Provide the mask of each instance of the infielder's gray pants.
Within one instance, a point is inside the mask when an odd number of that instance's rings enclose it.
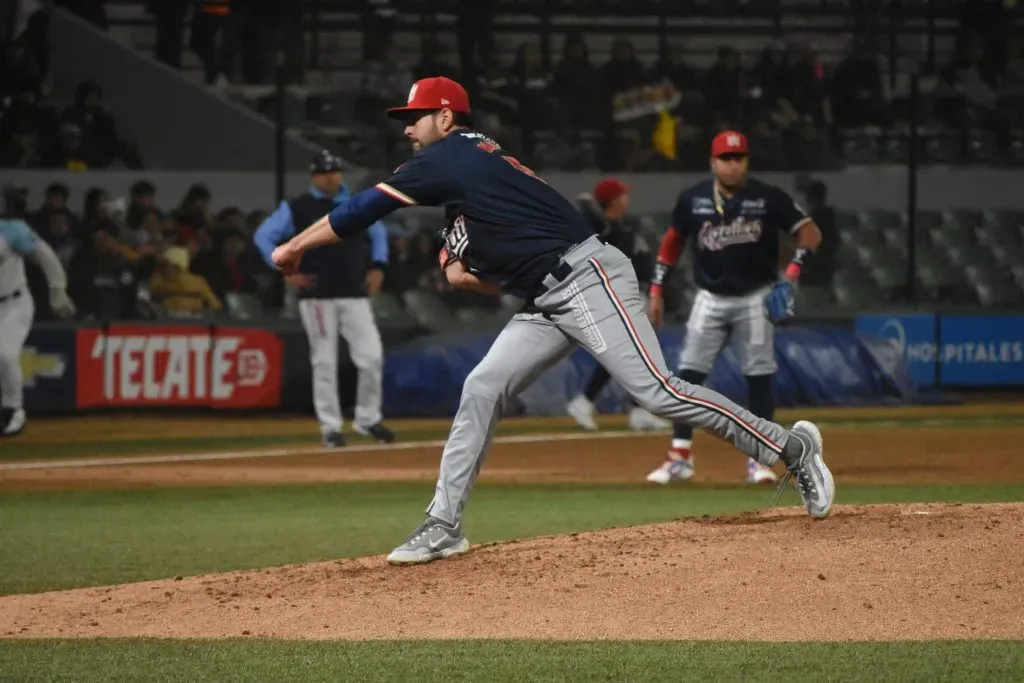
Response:
[[[25,286],[20,297],[10,299],[0,304],[0,407],[11,409],[19,409],[23,407],[23,382],[20,357],[23,346],[31,329],[34,313],[33,299]]]
[[[550,275],[545,279],[546,292],[534,301],[543,314],[518,314],[507,324],[483,360],[468,376],[443,455],[435,495],[427,514],[450,524],[458,522],[492,439],[498,421],[509,399],[528,387],[539,375],[572,353],[577,346],[584,346],[641,405],[661,417],[703,428],[734,444],[740,451],[768,466],[775,465],[789,438],[787,429],[758,417],[714,391],[684,382],[668,372],[654,331],[647,318],[633,267],[621,251],[601,243],[596,237],[574,247],[562,258],[571,269],[561,282]]]

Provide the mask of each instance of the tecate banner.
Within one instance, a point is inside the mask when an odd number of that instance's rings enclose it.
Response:
[[[857,332],[869,336],[890,339],[901,349],[913,381],[922,386],[933,386],[936,378],[936,364],[941,362],[941,384],[949,386],[1009,386],[1024,385],[1024,315],[1005,315],[884,314],[859,316],[856,325]]]
[[[229,408],[273,407],[279,404],[281,387],[282,344],[272,332],[242,328],[212,328],[200,326],[113,326],[106,329],[79,329],[77,343],[77,404],[79,408],[114,406],[126,407],[163,406]]]

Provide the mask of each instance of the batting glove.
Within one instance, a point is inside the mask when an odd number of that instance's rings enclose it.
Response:
[[[772,323],[776,323],[795,314],[795,287],[790,281],[782,281],[777,283],[765,298],[764,304],[767,317]]]

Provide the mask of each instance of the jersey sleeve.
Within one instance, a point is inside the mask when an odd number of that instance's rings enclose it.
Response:
[[[23,221],[19,219],[12,219],[8,220],[0,220],[0,233],[10,250],[22,256],[34,256],[38,250],[39,239],[36,233]]]
[[[798,203],[783,190],[776,188],[771,197],[771,214],[779,230],[794,234],[804,225],[812,220]]]
[[[443,161],[443,155],[429,150],[417,155],[401,166],[385,181],[356,194],[347,202],[334,209],[329,215],[329,221],[334,232],[341,238],[346,238],[368,228],[373,224],[398,209],[414,205],[437,206],[454,197],[450,174]]]

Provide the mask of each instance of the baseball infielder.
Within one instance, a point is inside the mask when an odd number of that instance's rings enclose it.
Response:
[[[422,563],[467,552],[470,546],[461,529],[461,516],[506,403],[542,373],[581,346],[587,349],[639,403],[659,416],[707,428],[768,467],[782,459],[796,483],[810,516],[827,517],[834,498],[834,479],[823,461],[821,433],[812,422],[800,421],[790,430],[758,417],[715,392],[669,374],[653,328],[648,321],[632,264],[616,247],[603,244],[573,205],[494,141],[468,128],[470,108],[465,90],[454,81],[439,77],[420,80],[411,89],[407,106],[387,110],[389,115],[405,121],[405,133],[416,153],[386,181],[360,193],[273,252],[273,261],[286,275],[297,272],[304,253],[316,247],[357,237],[377,220],[402,207],[414,205],[446,206],[448,228],[438,262],[452,286],[496,294],[503,292],[527,300],[530,309],[513,316],[480,364],[468,376],[441,460],[439,480],[424,522],[387,557],[392,564]]]
[[[822,240],[818,227],[784,191],[748,177],[748,146],[744,134],[728,130],[713,138],[710,163],[713,177],[681,192],[672,216],[672,224],[663,237],[650,293],[650,316],[655,325],[661,324],[664,308],[662,288],[677,263],[687,238],[692,235],[695,243],[694,276],[698,291],[688,320],[686,336],[677,371],[682,380],[694,385],[702,385],[727,340],[732,340],[748,385],[750,412],[766,420],[774,420],[773,376],[777,368],[774,353],[774,324],[793,314],[795,282]],[[695,474],[692,451],[693,425],[677,421],[667,461],[646,476],[648,481],[660,484],[689,479]],[[778,277],[779,236],[782,232],[796,237],[796,250],[781,282]],[[775,482],[775,473],[755,458],[747,462],[747,483]]]
[[[383,443],[393,442],[396,435],[382,423],[383,347],[369,298],[380,291],[388,261],[387,227],[375,222],[367,232],[345,242],[323,246],[306,254],[299,272],[289,274],[285,280],[299,288],[300,313],[309,343],[313,378],[314,407],[320,424],[323,443],[327,448],[346,446],[338,385],[338,335],[345,338],[358,373],[354,431]],[[324,149],[310,162],[311,186],[307,192],[281,204],[255,232],[254,241],[266,261],[274,268],[271,254],[275,247],[350,200],[352,194],[343,182],[341,161]]]
[[[23,403],[23,380],[20,362],[21,351],[33,322],[34,306],[27,283],[23,258],[29,257],[37,261],[49,284],[50,302],[54,313],[62,317],[74,314],[74,305],[66,293],[67,282],[65,273],[58,258],[49,245],[38,237],[25,221],[16,217],[0,218],[0,436],[13,437],[24,431],[27,421]],[[13,216],[12,203],[18,199],[5,189],[5,216]]]

